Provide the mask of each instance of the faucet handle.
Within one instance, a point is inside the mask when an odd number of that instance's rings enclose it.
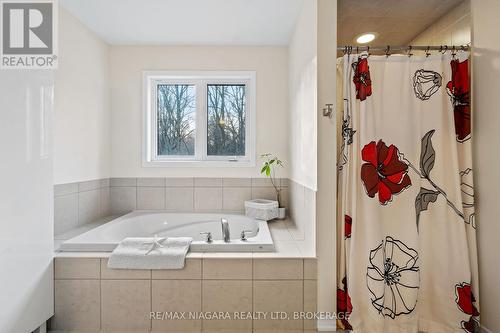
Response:
[[[250,230],[244,230],[241,232],[240,239],[242,241],[247,241],[246,235],[247,233],[251,233],[254,231]]]
[[[204,240],[208,243],[211,243],[213,241],[211,232],[200,232],[201,235],[206,235],[206,239]]]

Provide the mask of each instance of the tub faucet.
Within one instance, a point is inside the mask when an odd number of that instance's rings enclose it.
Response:
[[[229,225],[227,219],[223,218],[221,220],[222,234],[224,243],[229,243],[230,241],[230,232]]]

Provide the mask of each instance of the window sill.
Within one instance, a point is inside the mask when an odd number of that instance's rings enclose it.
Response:
[[[248,160],[234,161],[212,160],[195,160],[191,161],[185,160],[167,160],[159,161],[155,160],[153,161],[143,161],[142,166],[149,168],[162,168],[191,167],[195,168],[200,167],[212,167],[216,168],[221,167],[236,167],[234,168],[243,167],[256,167],[255,161]]]

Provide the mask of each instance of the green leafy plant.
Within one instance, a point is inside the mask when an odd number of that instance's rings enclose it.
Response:
[[[278,202],[280,208],[282,208],[281,193],[282,187],[279,181],[276,177],[276,168],[284,168],[284,163],[275,155],[269,154],[271,153],[261,154],[261,159],[263,160],[263,164],[261,170],[261,174],[262,174],[269,178],[276,192],[276,199]]]

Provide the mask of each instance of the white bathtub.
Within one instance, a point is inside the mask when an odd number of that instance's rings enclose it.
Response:
[[[66,241],[60,246],[60,251],[83,252],[110,252],[117,246],[120,241],[127,237],[152,237],[156,235],[163,237],[174,237],[183,236],[192,237],[194,240],[189,250],[193,252],[265,252],[274,251],[274,244],[266,221],[258,220],[241,215],[218,213],[170,213],[159,211],[134,211]],[[227,219],[230,227],[230,243],[222,242],[221,218]],[[213,242],[207,243],[204,236],[199,232],[212,232]],[[245,241],[239,240],[242,230],[250,230]]]

